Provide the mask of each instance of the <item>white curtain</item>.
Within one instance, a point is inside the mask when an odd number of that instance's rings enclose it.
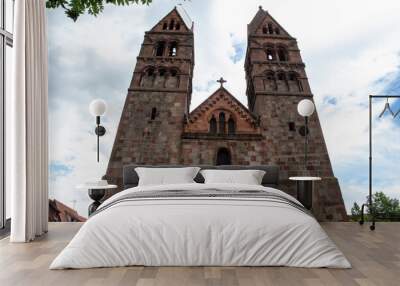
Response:
[[[10,136],[10,145],[6,147],[9,153],[7,167],[9,167],[11,195],[11,233],[10,242],[27,242],[47,232],[48,227],[48,117],[47,100],[48,96],[47,37],[47,28],[45,4],[45,0],[15,0],[14,45],[14,51],[13,90],[10,105],[11,107],[6,116],[10,123],[6,136]]]

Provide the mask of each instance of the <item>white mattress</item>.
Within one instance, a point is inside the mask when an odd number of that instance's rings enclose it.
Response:
[[[195,197],[175,198],[155,198],[140,200],[123,201],[113,204],[117,199],[135,192],[173,190],[203,190],[207,187],[228,190],[260,190],[279,195],[298,203],[294,198],[278,190],[255,185],[207,184],[181,184],[175,185],[136,187],[116,194],[101,205],[104,209],[87,221],[72,240],[51,264],[49,269],[105,267],[136,265],[155,266],[278,266],[351,268],[350,264],[344,256],[313,217],[290,205],[261,199],[231,198],[199,198]]]

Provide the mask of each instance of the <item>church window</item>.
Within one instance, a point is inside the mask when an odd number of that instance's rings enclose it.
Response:
[[[292,73],[289,74],[289,80],[292,81],[296,81],[297,79],[297,78],[296,74],[292,72]]]
[[[158,42],[156,48],[156,56],[163,56],[164,54],[165,46],[165,42],[161,41],[162,42]]]
[[[175,30],[180,30],[180,24],[178,21],[175,27]]]
[[[223,112],[222,111],[219,115],[219,134],[225,134],[225,113]]]
[[[235,129],[235,121],[230,117],[228,121],[228,134],[231,135],[235,134],[236,130]]]
[[[271,61],[275,60],[274,51],[272,48],[268,48],[266,51],[267,60],[270,61]]]
[[[173,42],[171,43],[170,43],[169,47],[169,51],[168,53],[170,57],[175,57],[177,54],[177,42]]]
[[[157,108],[155,107],[153,107],[151,113],[151,120],[155,120],[155,119],[157,115]]]
[[[277,75],[278,80],[284,81],[285,79],[286,81],[285,73],[282,72],[278,73],[278,77]]]
[[[223,147],[224,148],[219,148],[217,152],[216,161],[216,165],[230,165],[232,164],[231,159],[231,155],[228,149]]]
[[[268,34],[268,28],[265,26],[263,26],[262,30],[263,34]]]
[[[288,55],[287,51],[284,47],[280,47],[278,50],[278,55],[279,61],[284,61],[282,62],[288,61]]]
[[[295,131],[296,130],[295,126],[295,122],[289,122],[289,131]]]
[[[152,76],[154,75],[154,68],[149,68],[147,72],[147,76],[151,77]]]
[[[209,133],[212,134],[216,134],[217,132],[217,122],[215,117],[213,116],[210,121],[209,124]]]
[[[266,74],[266,80],[262,81],[264,82],[264,89],[267,90],[275,90],[277,89],[277,85],[274,72],[272,71],[268,71]]]
[[[173,30],[174,26],[175,26],[175,22],[173,18],[170,22],[169,26],[169,30]]]
[[[269,23],[268,26],[268,32],[269,34],[273,34],[273,28],[272,23]]]
[[[163,30],[166,30],[168,26],[168,23],[165,22],[163,25]]]
[[[301,82],[298,77],[296,73],[294,72],[290,72],[289,75],[289,86],[291,90],[297,90],[301,92],[303,89]]]

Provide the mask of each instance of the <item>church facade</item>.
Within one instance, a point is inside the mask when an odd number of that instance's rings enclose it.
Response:
[[[193,23],[186,20],[182,12],[175,8],[145,34],[122,113],[105,177],[112,182],[122,186],[122,166],[129,164],[154,164],[213,165],[219,164],[252,165],[272,164],[280,166],[280,185],[282,190],[291,194],[295,193],[295,183],[288,180],[290,176],[304,175],[304,134],[309,131],[309,155],[307,171],[309,175],[319,176],[324,179],[315,185],[313,208],[314,215],[320,220],[346,220],[346,213],[338,181],[334,176],[330,160],[317,113],[310,116],[309,129],[305,130],[304,119],[297,114],[297,103],[304,98],[314,99],[311,91],[297,42],[269,13],[260,7],[254,18],[248,25],[248,41],[244,68],[247,85],[246,93],[248,101],[247,107],[240,103],[224,86],[225,79],[218,80],[220,87],[195,109],[190,112],[192,93],[193,68],[195,63]]]

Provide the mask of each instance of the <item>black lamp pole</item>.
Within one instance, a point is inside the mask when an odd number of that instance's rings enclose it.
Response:
[[[99,162],[99,137],[105,135],[106,131],[106,129],[102,126],[100,124],[100,116],[96,116],[96,125],[97,125],[95,129],[95,133],[97,136],[97,162]]]
[[[308,174],[307,165],[308,142],[308,116],[305,116],[305,132],[304,130],[305,134],[305,156],[304,160],[306,176]]]

